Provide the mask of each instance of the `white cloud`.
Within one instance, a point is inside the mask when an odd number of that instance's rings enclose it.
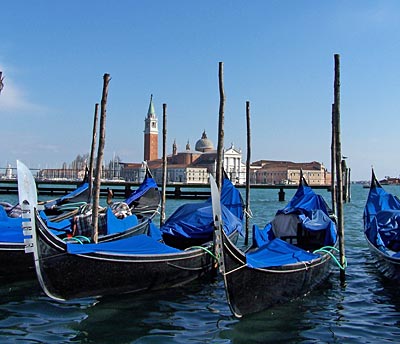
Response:
[[[0,114],[6,111],[15,114],[19,112],[25,112],[34,113],[46,111],[46,107],[36,104],[29,100],[29,95],[24,91],[23,87],[16,84],[10,76],[6,73],[7,69],[13,72],[13,68],[6,68],[0,64],[0,71],[2,71],[4,80],[3,81],[4,86],[0,94]]]

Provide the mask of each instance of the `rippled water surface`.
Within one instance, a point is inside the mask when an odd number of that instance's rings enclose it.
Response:
[[[219,343],[400,343],[400,291],[397,285],[381,277],[370,260],[368,250],[362,234],[362,213],[368,190],[354,184],[352,188],[352,198],[350,203],[345,204],[345,242],[348,265],[346,272],[346,282],[343,286],[339,280],[339,272],[336,268],[326,283],[305,297],[286,304],[277,306],[260,313],[238,320],[233,317],[226,302],[223,283],[220,277],[197,281],[186,287],[150,294],[97,299],[82,299],[65,302],[56,302],[45,296],[35,280],[12,282],[2,279],[0,291],[0,343]],[[284,203],[278,202],[277,190],[251,190],[252,223],[263,226]],[[178,205],[177,201],[167,200],[167,213],[171,211]],[[385,189],[400,196],[400,187],[392,186]],[[330,194],[323,190],[319,191],[330,204]],[[287,200],[293,195],[293,191],[286,191]]]

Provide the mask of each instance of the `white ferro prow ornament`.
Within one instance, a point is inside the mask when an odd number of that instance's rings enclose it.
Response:
[[[38,280],[41,286],[47,295],[50,295],[45,285],[40,271],[38,247],[37,243],[36,220],[35,214],[38,207],[36,184],[32,174],[27,166],[21,162],[17,160],[18,193],[19,197],[19,202],[22,208],[22,219],[23,217],[22,225],[24,237],[25,249],[25,253],[33,253],[34,257],[35,267]]]
[[[22,216],[23,220],[22,225],[24,237],[25,249],[25,253],[35,253],[34,233],[35,231],[35,218],[34,213],[37,206],[37,194],[35,182],[31,173],[27,167],[22,162],[17,160],[18,191],[19,198],[19,202],[22,208]]]
[[[217,259],[218,259],[219,270],[224,276],[225,271],[222,248],[222,228],[223,224],[222,221],[222,217],[220,197],[220,193],[214,177],[210,174],[209,178],[210,182],[211,193],[212,201],[212,205],[214,224],[215,229],[214,232],[214,248]]]

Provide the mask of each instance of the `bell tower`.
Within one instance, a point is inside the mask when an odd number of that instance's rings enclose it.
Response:
[[[144,140],[144,160],[149,161],[158,159],[158,121],[156,117],[153,102],[153,95],[151,95],[149,107],[147,115],[145,119]]]

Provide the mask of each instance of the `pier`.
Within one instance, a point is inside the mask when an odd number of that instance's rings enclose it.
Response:
[[[192,184],[176,183],[166,184],[166,197],[177,199],[207,199],[210,195],[210,186],[207,184]],[[58,196],[66,194],[74,190],[81,182],[72,180],[41,180],[37,179],[36,181],[38,196]],[[127,198],[141,183],[122,181],[103,181],[100,190],[100,195],[106,197],[109,188],[113,191],[114,197],[119,198]],[[285,189],[297,189],[298,185],[289,185],[277,184],[273,185],[263,184],[251,184],[250,189],[274,189],[278,190],[278,201],[285,201]],[[17,179],[2,179],[0,182],[0,195],[5,194],[18,194]],[[312,185],[313,189],[325,189],[329,191],[331,187],[330,185]],[[243,184],[237,184],[236,188],[246,188]]]

